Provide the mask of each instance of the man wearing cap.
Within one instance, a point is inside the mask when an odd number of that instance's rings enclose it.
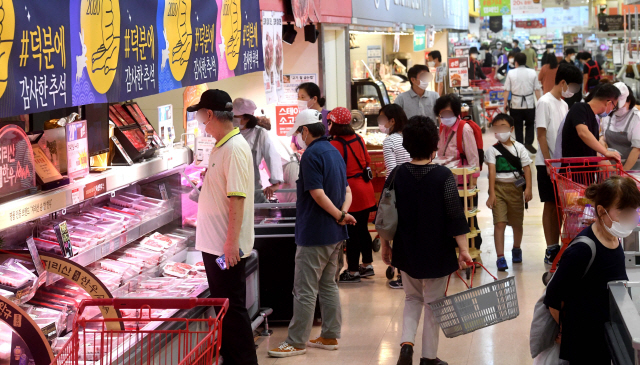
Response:
[[[411,84],[411,89],[398,95],[395,100],[395,104],[401,105],[408,119],[416,115],[426,116],[435,122],[437,120],[433,108],[439,96],[438,92],[426,90],[433,80],[433,76],[429,71],[429,67],[425,65],[413,65],[408,71],[407,75]]]
[[[534,70],[537,70],[538,62],[538,55],[536,49],[532,47],[532,45],[531,41],[527,40],[525,42],[525,50],[521,53],[525,54],[527,58],[526,62],[526,66]]]
[[[582,68],[578,68],[576,64],[576,59],[577,53],[574,48],[567,48],[564,53],[565,57],[558,63],[560,64],[567,63],[579,69],[582,74]],[[577,92],[570,98],[565,98],[564,100],[567,104],[569,109],[576,103],[580,102],[582,99],[582,89]]]
[[[230,303],[222,329],[222,340],[220,353],[227,364],[258,365],[250,319],[246,308],[245,259],[253,250],[254,234],[254,174],[251,151],[247,142],[233,124],[232,100],[226,92],[217,89],[205,91],[201,96],[199,103],[188,108],[188,112],[195,112],[200,129],[213,136],[217,141],[209,157],[209,164],[199,198],[197,219],[196,246],[202,253],[210,290],[210,296],[216,298],[228,298]],[[222,269],[215,260],[224,255],[226,268]]]
[[[307,109],[299,113],[295,120],[294,127],[289,131],[288,136],[296,135],[296,141],[305,151],[301,158],[299,178],[297,182],[297,191],[295,237],[297,247],[295,259],[293,318],[290,323],[286,341],[268,352],[271,357],[287,357],[306,354],[306,346],[328,350],[337,350],[340,336],[342,319],[339,294],[336,277],[338,258],[343,243],[348,237],[346,224],[355,224],[356,220],[348,212],[352,200],[351,191],[347,183],[345,162],[339,152],[331,145],[326,136],[321,113],[313,109]],[[312,327],[316,301],[319,295],[322,315],[322,330],[319,337],[314,340],[309,340]]]
[[[471,47],[469,52],[470,61],[468,71],[469,69],[469,79],[474,80],[487,79],[483,72],[481,63],[478,60],[479,51],[478,51],[477,47]]]
[[[555,53],[554,46],[553,44],[547,44],[546,46],[545,53],[542,57],[541,62],[541,68],[545,65],[550,63],[549,58],[550,57],[556,57]]]

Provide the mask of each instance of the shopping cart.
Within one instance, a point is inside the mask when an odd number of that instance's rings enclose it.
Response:
[[[596,218],[595,208],[585,196],[585,191],[589,185],[602,181],[613,175],[631,177],[640,187],[640,181],[625,172],[620,163],[612,163],[604,157],[582,157],[578,158],[550,159],[545,161],[550,171],[550,176],[553,183],[556,196],[556,203],[558,211],[559,226],[561,227],[561,248],[554,260],[550,270],[544,273],[542,279],[546,286],[557,269],[557,264],[565,250],[576,236],[583,230],[595,222]]]
[[[516,318],[519,314],[519,310],[515,280],[514,276],[499,280],[486,269],[480,262],[470,262],[466,264],[473,268],[469,285],[456,270],[456,274],[463,282],[467,286],[468,290],[448,296],[446,294],[448,290],[451,274],[449,277],[444,297],[429,304],[435,318],[447,338],[452,338],[464,334],[508,320]],[[476,266],[480,266],[493,277],[494,282],[473,288],[473,282]]]
[[[229,299],[165,298],[160,299],[140,298],[117,298],[113,299],[103,299],[83,300],[79,306],[71,337],[62,348],[51,365],[90,363],[98,364],[139,365],[200,364],[204,365],[217,364],[221,341],[222,320],[229,307]],[[215,306],[218,314],[214,317],[193,319],[181,318],[161,318],[157,315],[162,311],[168,309],[191,309],[198,306]],[[114,306],[126,318],[113,318],[83,319],[82,314],[85,308],[91,306]],[[120,330],[111,330],[108,323],[120,324]],[[162,324],[167,324],[172,329],[156,330]]]

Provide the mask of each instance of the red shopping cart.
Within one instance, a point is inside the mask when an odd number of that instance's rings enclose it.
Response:
[[[217,364],[221,341],[222,320],[229,306],[229,299],[165,298],[160,299],[138,298],[105,299],[83,300],[78,309],[77,318],[74,322],[72,335],[59,352],[52,365],[77,364],[81,363],[134,365],[161,365],[178,364],[183,365],[200,364],[204,365]],[[218,314],[214,317],[192,319],[182,318],[159,318],[160,312],[169,309],[191,309],[198,306],[215,306]],[[124,318],[106,318],[86,319],[82,318],[83,310],[89,306],[112,306],[119,310]],[[117,323],[121,329],[112,330],[108,323]],[[157,330],[160,325],[167,323],[171,329]]]
[[[544,273],[542,279],[546,286],[555,272],[559,261],[564,251],[575,237],[583,230],[594,222],[597,218],[595,208],[585,196],[586,188],[590,185],[604,180],[613,175],[618,175],[632,178],[640,188],[640,181],[625,172],[620,163],[613,164],[605,158],[599,157],[582,157],[578,158],[550,159],[545,161],[550,171],[550,176],[555,189],[559,223],[561,230],[561,249],[554,260],[550,270]]]

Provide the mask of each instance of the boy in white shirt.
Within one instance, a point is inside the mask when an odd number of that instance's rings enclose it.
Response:
[[[544,262],[551,265],[560,249],[560,226],[557,211],[554,187],[548,170],[545,164],[545,160],[553,158],[559,128],[568,112],[568,105],[562,98],[570,98],[576,93],[580,91],[582,79],[582,74],[578,68],[568,63],[559,64],[555,82],[555,86],[537,101],[535,121],[539,146],[535,161],[537,172],[537,180],[540,199],[544,204],[542,221],[547,247]]]
[[[529,202],[532,198],[531,170],[529,166],[532,162],[524,145],[510,138],[514,128],[514,121],[512,117],[506,114],[499,114],[493,118],[492,128],[499,142],[485,151],[485,161],[489,168],[489,198],[486,206],[493,211],[494,232],[496,251],[498,257],[497,266],[499,271],[506,271],[508,267],[504,254],[504,246],[506,225],[510,225],[513,229],[514,239],[512,254],[512,263],[522,263],[522,254],[521,245],[523,234],[523,224],[525,204]]]

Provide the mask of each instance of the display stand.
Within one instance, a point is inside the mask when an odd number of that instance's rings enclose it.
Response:
[[[469,220],[469,225],[470,231],[467,235],[469,242],[469,253],[474,262],[482,262],[481,255],[480,257],[481,251],[476,245],[476,237],[482,232],[477,228],[477,215],[480,211],[478,207],[474,207],[473,203],[473,199],[479,193],[479,189],[476,187],[471,190],[468,187],[468,182],[471,175],[479,171],[479,168],[475,167],[459,167],[450,169],[454,175],[461,176],[463,177],[463,184],[462,188],[458,190],[460,198],[463,198],[463,206],[466,218]],[[466,269],[467,279],[470,277],[470,269]]]

